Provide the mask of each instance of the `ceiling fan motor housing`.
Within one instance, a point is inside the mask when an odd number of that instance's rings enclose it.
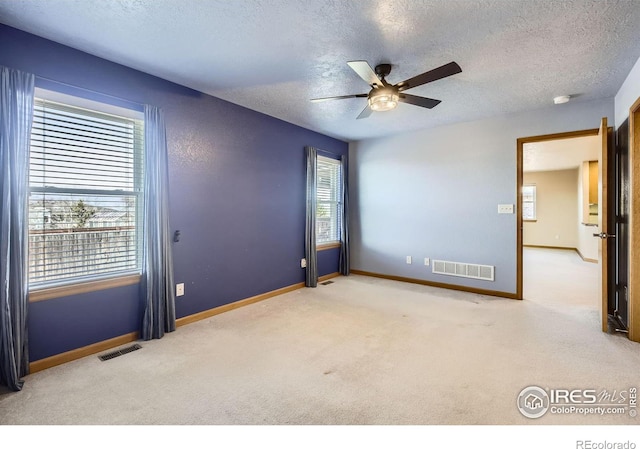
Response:
[[[383,78],[389,75],[391,71],[392,65],[390,64],[380,64],[375,67],[375,72],[379,77]]]

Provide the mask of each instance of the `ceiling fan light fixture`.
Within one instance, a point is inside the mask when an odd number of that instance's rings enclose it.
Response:
[[[373,89],[368,98],[368,103],[370,108],[374,111],[379,112],[388,111],[393,109],[397,107],[399,99],[399,95],[394,89],[384,88]]]

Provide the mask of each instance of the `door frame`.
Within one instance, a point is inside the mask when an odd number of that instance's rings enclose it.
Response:
[[[629,109],[629,273],[628,286],[629,290],[628,301],[628,336],[631,341],[640,342],[640,251],[631,251],[634,247],[638,248],[640,244],[640,97]]]
[[[517,204],[516,211],[517,215],[516,219],[517,235],[517,253],[516,268],[517,272],[516,299],[523,300],[523,233],[522,204],[523,168],[523,144],[556,140],[590,136],[598,136],[599,132],[599,128],[590,129],[560,133],[517,138],[517,174],[516,191]],[[640,124],[640,115],[638,118]]]

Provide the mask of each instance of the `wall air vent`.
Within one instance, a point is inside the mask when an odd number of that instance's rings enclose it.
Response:
[[[490,281],[494,281],[494,273],[495,267],[493,266],[444,261],[438,260],[432,260],[432,273],[437,274],[462,277]]]
[[[138,350],[142,348],[139,344],[134,344],[134,345],[118,350],[99,356],[100,361],[104,361],[109,360],[128,353]]]

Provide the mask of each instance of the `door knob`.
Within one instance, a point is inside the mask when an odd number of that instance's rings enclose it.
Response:
[[[613,238],[615,238],[615,234],[609,234],[602,232],[600,233],[594,233],[593,235],[594,237],[598,237],[602,239]]]

